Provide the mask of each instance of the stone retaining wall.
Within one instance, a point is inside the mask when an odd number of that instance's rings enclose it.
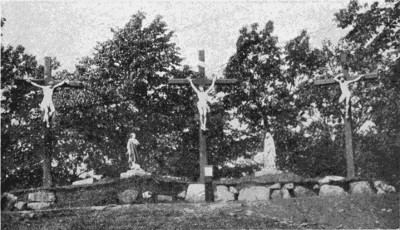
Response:
[[[33,209],[35,210],[47,208],[63,208],[74,207],[97,206],[113,204],[120,204],[125,203],[121,195],[125,190],[135,190],[137,193],[132,203],[138,203],[143,201],[143,197],[142,193],[150,194],[154,197],[165,195],[170,196],[176,199],[179,193],[186,191],[188,182],[153,176],[135,176],[124,179],[118,179],[86,185],[73,185],[60,187],[28,189],[11,191],[7,194],[13,194],[17,199],[13,198],[9,200],[14,203],[14,209]],[[2,200],[3,204],[3,198],[7,199],[3,193]],[[13,209],[9,207],[8,209]]]

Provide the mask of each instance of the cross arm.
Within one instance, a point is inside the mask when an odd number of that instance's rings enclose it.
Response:
[[[67,83],[65,83],[59,87],[65,87],[76,88],[80,88],[80,89],[85,87],[85,84],[83,82],[77,81],[70,81]],[[60,82],[55,82],[55,84],[57,84]]]
[[[332,78],[328,78],[330,79],[320,79],[314,80],[314,85],[326,85],[338,83]],[[378,78],[378,74],[376,73],[370,73],[372,74],[366,74],[362,75],[364,77],[360,80],[366,79],[364,80],[369,80]],[[345,80],[354,80],[361,75],[351,75],[348,79]]]
[[[168,84],[173,85],[184,85],[189,84],[189,81],[186,79],[180,78],[182,79],[176,78],[178,79],[170,79],[168,80]],[[212,79],[198,78],[197,79],[193,79],[193,83],[196,85],[211,85],[212,83]],[[215,85],[216,84],[224,85],[230,84],[234,84],[238,82],[238,80],[236,79],[216,79]]]

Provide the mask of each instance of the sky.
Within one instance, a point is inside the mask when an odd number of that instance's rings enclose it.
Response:
[[[183,64],[187,64],[197,71],[198,57],[198,50],[205,49],[205,66],[207,75],[215,74],[220,77],[230,56],[234,54],[239,31],[243,27],[258,23],[261,30],[269,20],[274,22],[274,35],[278,37],[281,46],[293,38],[299,35],[302,30],[307,30],[310,36],[310,41],[313,47],[321,47],[323,39],[330,39],[334,44],[347,32],[335,26],[334,13],[347,6],[349,0],[270,0],[262,1],[256,0],[204,1],[139,1],[131,0],[104,1],[97,0],[85,1],[5,1],[1,2],[1,15],[7,20],[5,26],[2,30],[3,35],[2,40],[2,45],[23,45],[28,53],[36,56],[40,64],[44,63],[43,57],[47,56],[56,57],[61,63],[61,69],[73,71],[80,58],[87,56],[92,56],[95,45],[113,37],[110,28],[122,28],[130,19],[132,15],[140,11],[146,13],[146,23],[150,22],[158,15],[162,15],[170,30],[176,31],[173,40],[181,50],[181,55],[184,59]]]

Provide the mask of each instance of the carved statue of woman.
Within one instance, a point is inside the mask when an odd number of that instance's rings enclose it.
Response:
[[[274,140],[272,136],[268,131],[265,135],[264,144],[264,149],[263,151],[265,155],[264,156],[264,170],[270,171],[271,169],[272,171],[276,170],[276,161],[275,163],[276,156],[276,152],[275,147]]]

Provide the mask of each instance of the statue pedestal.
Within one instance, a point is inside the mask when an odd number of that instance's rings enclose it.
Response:
[[[274,174],[278,174],[282,173],[282,171],[275,169],[263,169],[260,171],[258,171],[254,173],[254,176],[257,177],[267,175]]]
[[[131,169],[126,172],[120,174],[120,179],[127,178],[134,176],[142,176],[149,175],[151,174],[146,172],[142,169],[141,169],[140,165],[133,163],[133,166],[132,164]]]

